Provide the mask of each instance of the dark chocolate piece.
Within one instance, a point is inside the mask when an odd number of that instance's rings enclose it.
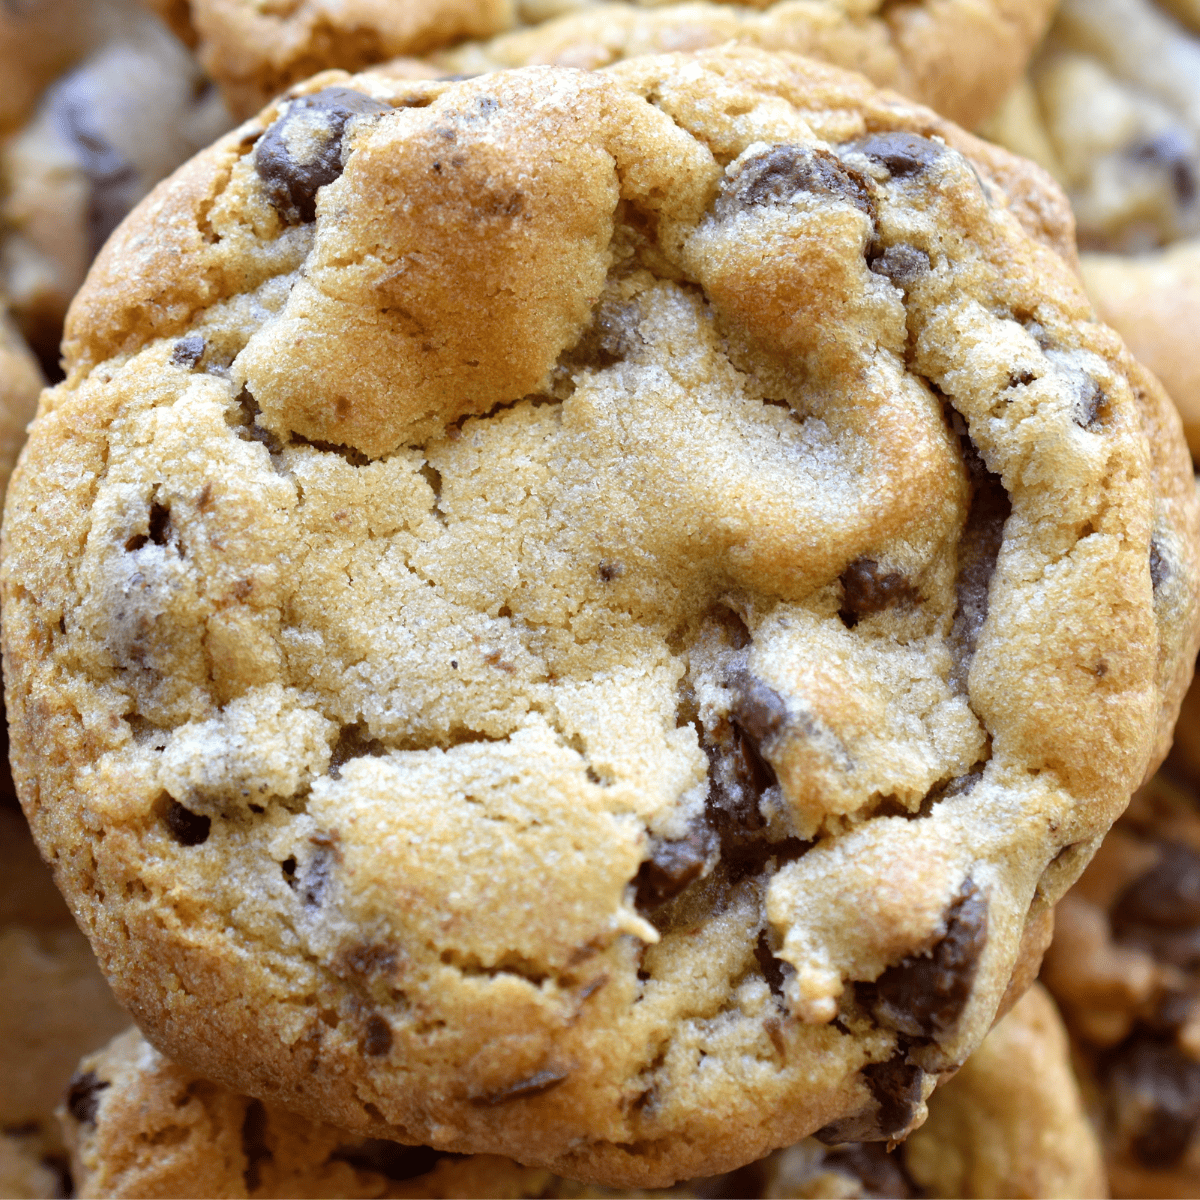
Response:
[[[844,600],[839,616],[847,627],[853,627],[861,617],[882,611],[894,606],[915,604],[920,598],[919,593],[903,575],[897,572],[881,570],[877,561],[868,557],[860,557],[849,564],[840,577]]]
[[[262,1183],[262,1164],[273,1159],[273,1154],[266,1140],[268,1117],[265,1107],[259,1099],[250,1099],[244,1114],[241,1135],[242,1149],[246,1162],[242,1173],[248,1194],[252,1194]]]
[[[460,1155],[441,1152],[426,1146],[409,1146],[383,1139],[368,1138],[356,1145],[339,1146],[330,1156],[332,1160],[343,1161],[358,1170],[376,1173],[392,1181],[401,1182],[417,1178],[428,1173],[443,1159],[458,1159]]]
[[[650,857],[642,863],[634,880],[637,906],[645,910],[655,909],[674,897],[702,873],[710,848],[710,838],[705,831],[693,833],[682,839],[671,841],[659,841],[653,845]]]
[[[372,1014],[367,1020],[363,1046],[365,1054],[376,1057],[386,1054],[392,1047],[394,1039],[392,1029],[386,1020],[378,1014]]]
[[[1180,1164],[1200,1126],[1200,1064],[1185,1056],[1172,1041],[1160,1040],[1139,1031],[1113,1051],[1102,1065],[1109,1085],[1110,1104],[1115,1128],[1133,1128],[1130,1140],[1130,1149],[1135,1159],[1144,1166],[1154,1169],[1170,1169]]]
[[[909,285],[930,269],[930,260],[927,253],[915,247],[905,244],[896,244],[869,258],[868,263],[870,270],[875,273],[887,277],[899,286]]]
[[[913,1037],[932,1038],[949,1033],[954,1029],[969,999],[979,959],[987,939],[987,900],[972,880],[968,879],[946,912],[946,931],[928,953],[906,957],[901,963],[884,971],[873,985],[859,985],[859,996],[881,1025]]]
[[[1146,950],[1162,961],[1186,970],[1200,967],[1200,855],[1182,843],[1162,842],[1159,862],[1130,884],[1119,896],[1112,910],[1111,919],[1114,937],[1118,942]]]
[[[316,195],[319,189],[337,179],[343,170],[341,143],[346,126],[353,117],[390,112],[390,106],[349,88],[335,86],[290,102],[286,112],[267,129],[255,147],[254,164],[271,203],[287,223],[312,222],[315,218]]]
[[[337,741],[331,751],[329,770],[329,776],[334,779],[341,778],[341,768],[348,762],[356,758],[368,756],[379,756],[387,752],[381,741],[369,737],[368,727],[363,721],[341,727]]]
[[[67,1110],[76,1121],[82,1124],[94,1125],[99,1108],[99,1093],[110,1086],[109,1082],[98,1078],[94,1072],[89,1070],[83,1073],[76,1073],[70,1080],[65,1099]]]
[[[176,341],[171,354],[171,364],[189,369],[194,368],[199,362],[203,355],[206,347],[205,339],[199,334],[190,334]]]
[[[856,151],[881,164],[896,178],[906,178],[920,174],[947,152],[945,144],[915,134],[897,131],[888,131],[868,135],[843,145],[842,150]]]
[[[874,222],[876,216],[871,184],[868,180],[826,150],[780,143],[744,161],[736,176],[724,183],[715,210],[718,216],[725,217],[747,209],[787,203],[800,192],[849,203],[864,213]]]
[[[191,811],[168,795],[162,813],[163,820],[171,837],[177,844],[188,847],[204,844],[210,833],[211,821],[208,816]]]

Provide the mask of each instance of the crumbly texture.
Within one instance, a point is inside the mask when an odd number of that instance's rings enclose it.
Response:
[[[358,69],[394,56],[431,53],[467,39],[485,39],[433,58],[442,69],[455,73],[478,73],[504,67],[549,64],[595,69],[631,56],[718,46],[731,42],[800,53],[862,72],[878,84],[897,88],[968,126],[988,116],[1020,74],[1047,25],[1054,7],[1050,0],[943,0],[889,6],[878,0],[847,4],[832,0],[747,0],[743,2],[664,4],[656,0],[617,3],[589,0],[318,0],[271,7],[250,0],[191,0],[191,19],[205,68],[219,81],[234,112],[246,117],[289,85],[324,68]]]
[[[36,850],[23,817],[14,806],[0,806],[0,996],[0,1140],[0,1194],[15,1197],[49,1197],[70,1194],[66,1153],[54,1112],[81,1056],[98,1048],[128,1023],[128,1016],[116,1004],[84,937],[80,934]]]
[[[15,319],[44,362],[56,367],[64,315],[94,256],[120,220],[160,180],[233,124],[216,90],[205,79],[189,52],[156,18],[138,9],[128,13],[102,45],[48,89],[31,121],[0,148],[0,290],[7,293]]]
[[[829,1141],[899,1138],[921,1120],[929,1091],[980,1043],[1055,902],[1165,746],[1197,649],[1197,500],[1178,417],[1110,329],[1095,323],[1069,258],[1069,213],[1043,173],[862,79],[799,58],[741,49],[629,61],[602,73],[536,67],[458,83],[326,78],[218,143],[157,189],[109,242],[68,316],[66,382],[46,393],[4,515],[4,658],[17,786],[33,826],[119,994],[163,1053],[234,1089],[370,1136],[513,1157],[573,1177],[639,1187],[728,1170],[817,1130]]]
[[[1097,1118],[1105,1145],[1113,1193],[1117,1197],[1194,1197],[1200,1170],[1200,786],[1174,752],[1168,767],[1139,792],[1078,883],[1059,904],[1057,934],[1043,968],[1043,979],[1058,1000],[1079,1046],[1079,1064],[1090,1069]],[[1180,738],[1195,735],[1181,728]]]
[[[1124,253],[1142,252],[1200,233],[1200,28],[1194,14],[1150,0],[1064,0],[1046,39],[1030,67],[1028,77],[985,127],[986,135],[1046,166],[1067,191],[1077,218],[1080,244],[1083,249]]]
[[[1200,238],[1192,238],[1146,255],[1084,254],[1081,261],[1085,285],[1101,318],[1120,333],[1135,356],[1160,378],[1180,413],[1193,458],[1200,461],[1200,364],[1195,353],[1193,333],[1200,325]]]
[[[1066,1034],[1051,1001],[1036,984],[985,1040],[961,1071],[929,1098],[929,1121],[891,1154],[882,1143],[853,1143],[830,1147],[810,1138],[730,1175],[693,1181],[667,1191],[614,1191],[574,1182],[494,1156],[454,1158],[426,1148],[361,1138],[230,1092],[165,1059],[132,1029],[80,1064],[68,1102],[60,1110],[78,1197],[369,1197],[631,1197],[962,1197],[986,1199],[997,1196],[1096,1197],[1107,1195],[1103,1162],[1070,1067]]]
[[[2,504],[9,477],[25,438],[25,431],[36,410],[37,400],[44,381],[37,361],[12,321],[0,296],[0,504]],[[7,772],[0,769],[0,775],[7,777]]]

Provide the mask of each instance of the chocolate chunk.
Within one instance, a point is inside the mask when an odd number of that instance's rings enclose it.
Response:
[[[1105,396],[1098,383],[1091,377],[1081,372],[1078,396],[1073,406],[1072,419],[1080,428],[1089,428],[1094,425],[1105,402]]]
[[[265,1106],[257,1099],[250,1099],[244,1114],[241,1135],[242,1150],[245,1160],[243,1176],[247,1192],[251,1195],[261,1184],[263,1163],[273,1160],[273,1154],[266,1140],[268,1118]]]
[[[847,1142],[875,1142],[888,1141],[903,1134],[913,1120],[922,1096],[924,1073],[920,1068],[907,1062],[905,1050],[900,1049],[886,1062],[869,1064],[861,1070],[874,1102],[868,1108],[859,1113],[832,1123],[816,1131],[814,1136],[826,1144],[834,1145]]]
[[[1162,961],[1186,970],[1200,966],[1200,855],[1182,843],[1160,843],[1160,858],[1157,864],[1131,883],[1118,898],[1111,912],[1113,935],[1118,942],[1146,950]]]
[[[893,571],[883,572],[875,560],[867,557],[860,557],[849,564],[840,577],[844,600],[839,616],[847,627],[853,627],[862,616],[872,614],[902,604],[910,605],[919,601],[920,595],[903,575]]]
[[[973,881],[968,878],[946,912],[946,932],[928,953],[906,957],[899,965],[887,968],[872,985],[858,984],[858,997],[881,1025],[912,1037],[932,1038],[949,1033],[954,1029],[970,997],[979,957],[986,943],[987,927],[987,901]]]
[[[690,883],[701,875],[711,848],[711,838],[706,831],[700,831],[678,840],[657,842],[653,847],[650,858],[642,863],[634,880],[637,905],[644,910],[651,910],[660,906],[678,894]]]
[[[380,756],[387,752],[380,740],[370,738],[367,725],[363,721],[341,727],[338,738],[331,751],[329,774],[332,779],[341,779],[341,767],[355,758],[369,756]]]
[[[111,1085],[108,1081],[101,1080],[90,1070],[83,1073],[76,1073],[70,1080],[65,1099],[67,1110],[76,1121],[82,1124],[94,1125],[99,1108],[99,1093]]]
[[[490,1092],[472,1097],[472,1102],[480,1105],[493,1106],[544,1093],[564,1082],[570,1074],[569,1070],[549,1068],[537,1072],[513,1084],[494,1092]]]
[[[270,201],[285,221],[291,224],[314,221],[317,190],[339,178],[343,168],[341,143],[347,125],[354,117],[389,112],[391,107],[352,89],[336,86],[290,102],[286,112],[267,129],[255,147],[254,164]]]
[[[611,582],[620,577],[624,572],[623,563],[604,561],[599,564],[597,571],[598,575],[602,582]]]
[[[756,961],[773,995],[782,1000],[784,994],[784,985],[786,977],[786,964],[773,953],[766,932],[762,931],[759,936],[754,951]]]
[[[283,446],[276,435],[258,425],[257,420],[262,410],[248,389],[243,387],[237,399],[240,420],[234,425],[237,436],[242,440],[259,442],[265,446],[269,453],[278,454]]]
[[[1170,574],[1170,563],[1163,554],[1158,541],[1152,540],[1150,544],[1149,559],[1149,567],[1152,585],[1153,589],[1157,591]]]
[[[1128,147],[1127,153],[1132,160],[1162,171],[1168,175],[1180,205],[1189,206],[1196,200],[1198,189],[1196,155],[1190,138],[1181,128],[1171,128],[1152,138],[1139,140]]]
[[[919,1194],[915,1184],[905,1171],[900,1156],[888,1152],[881,1142],[865,1142],[843,1145],[827,1153],[822,1162],[822,1168],[840,1171],[861,1183],[865,1200],[875,1197],[893,1200],[909,1200]]]
[[[191,811],[172,798],[164,795],[166,801],[160,801],[162,817],[170,835],[177,844],[187,847],[203,844],[209,836],[211,821],[209,817]]]
[[[203,356],[206,346],[205,338],[198,334],[190,334],[176,341],[173,348],[170,360],[172,364],[190,369],[195,367]]]
[[[872,272],[887,277],[900,286],[910,284],[930,269],[930,260],[927,253],[915,247],[904,244],[897,244],[868,259],[868,266]]]
[[[392,1181],[403,1182],[427,1174],[443,1159],[457,1159],[463,1156],[438,1151],[426,1146],[409,1146],[383,1139],[364,1139],[360,1144],[340,1146],[331,1153],[330,1159],[345,1162],[357,1170],[379,1174]]]
[[[910,177],[921,173],[947,152],[947,147],[942,143],[914,134],[896,131],[868,135],[845,144],[842,150],[859,152],[886,167],[892,176],[899,178]]]
[[[742,672],[732,680],[733,700],[731,708],[731,718],[752,740],[756,750],[776,735],[786,725],[788,714],[786,705],[781,695],[764,682],[748,672]]]
[[[392,1029],[386,1020],[378,1014],[372,1014],[367,1020],[363,1046],[364,1051],[367,1055],[375,1057],[381,1056],[389,1052],[392,1047],[394,1039]]]
[[[725,181],[715,207],[716,214],[723,218],[751,208],[785,204],[802,192],[829,199],[847,202],[865,213],[874,223],[875,209],[870,181],[825,150],[780,143],[746,160],[733,178]]]
[[[1158,1039],[1139,1031],[1114,1050],[1102,1063],[1102,1071],[1108,1083],[1115,1128],[1133,1128],[1129,1145],[1134,1157],[1144,1166],[1155,1169],[1170,1169],[1180,1163],[1200,1128],[1200,1064],[1185,1056],[1172,1041]]]
[[[968,675],[978,638],[987,617],[989,585],[1003,541],[1004,524],[1011,512],[1011,502],[999,477],[988,470],[965,433],[962,437],[965,461],[972,485],[972,496],[966,522],[958,544],[957,605],[949,640],[953,661],[950,681],[958,691],[966,693]]]

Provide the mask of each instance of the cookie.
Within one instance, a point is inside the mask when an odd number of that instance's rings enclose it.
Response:
[[[47,91],[33,119],[0,149],[0,177],[5,181],[0,203],[0,289],[6,292],[23,332],[52,372],[56,366],[64,315],[94,256],[121,218],[164,176],[231,126],[232,120],[184,46],[153,17],[137,8],[129,11],[105,43]]]
[[[385,1141],[364,1139],[224,1090],[169,1061],[132,1029],[81,1063],[60,1115],[71,1154],[71,1168],[79,1196],[398,1196],[574,1197],[647,1195],[583,1185],[494,1156],[459,1157]],[[1051,1001],[1036,984],[988,1037],[959,1073],[929,1098],[929,1121],[890,1155],[880,1142],[829,1147],[811,1138],[730,1175],[694,1181],[653,1195],[727,1197],[992,1197],[1002,1195],[1092,1197],[1106,1194],[1102,1159],[1070,1068],[1066,1033]]]
[[[1135,798],[1082,877],[1059,905],[1058,932],[1046,960],[1042,978],[1058,1000],[1080,1047],[1080,1062],[1090,1065],[1114,1196],[1194,1197],[1200,1172],[1200,901],[1200,795],[1194,777],[1160,772]]]
[[[1176,6],[1176,15],[1153,0],[1064,0],[1046,39],[1030,66],[1026,88],[1012,97],[984,132],[1020,153],[1031,153],[1065,187],[1076,215],[1081,249],[1124,253],[1143,252],[1200,233],[1200,23]]]
[[[5,999],[0,1009],[0,1195],[33,1197],[69,1195],[70,1179],[64,1145],[53,1113],[81,1055],[99,1048],[129,1021],[113,999],[84,937],[80,934],[38,855],[20,811],[0,806],[0,985]]]
[[[517,1160],[611,1186],[654,1186],[734,1168],[818,1130],[825,1141],[897,1140],[922,1120],[929,1091],[979,1044],[1045,931],[1045,916],[1165,746],[1196,651],[1197,498],[1178,420],[1158,385],[1093,316],[1073,270],[1064,202],[1041,172],[860,78],[797,57],[734,49],[626,62],[596,73],[541,66],[464,81],[323,80],[220,141],[153,193],[108,242],[68,316],[66,382],[47,392],[5,506],[3,571],[5,667],[17,787],[37,835],[120,997],[161,1052],[229,1088],[362,1134]]]
[[[246,117],[288,86],[323,68],[358,69],[394,56],[427,54],[469,39],[496,38],[433,57],[443,71],[473,73],[537,63],[596,68],[636,55],[713,47],[734,41],[769,49],[802,53],[867,74],[876,84],[895,87],[968,126],[988,116],[1020,74],[1054,11],[1050,0],[954,0],[889,7],[876,0],[852,9],[833,0],[796,0],[674,4],[507,0],[468,3],[464,0],[356,0],[351,4],[309,3],[278,8],[238,0],[191,0],[191,19],[205,68],[219,81],[232,110]]]
[[[1192,348],[1192,332],[1200,322],[1200,237],[1179,242],[1163,250],[1137,256],[1092,253],[1080,256],[1085,284],[1100,317],[1119,332],[1137,358],[1160,378],[1179,410],[1194,460],[1200,458],[1200,373]]]

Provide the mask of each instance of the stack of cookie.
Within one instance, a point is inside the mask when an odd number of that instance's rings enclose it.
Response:
[[[610,1195],[917,1196],[1097,1196],[1107,1185],[1088,1095],[1118,1191],[1194,1186],[1198,1149],[1195,809],[1146,791],[1107,842],[1106,833],[1166,755],[1200,640],[1200,506],[1180,421],[1161,384],[1096,317],[1079,277],[1072,209],[1043,169],[959,127],[1016,111],[1074,28],[1061,13],[1026,85],[1019,81],[1052,14],[1044,3],[665,5],[573,2],[262,4],[195,0],[144,13],[115,5],[6,150],[5,291],[51,376],[5,502],[0,583],[12,776],[38,846],[135,1029],[102,1048],[102,1019],[72,1042],[60,1137],[37,1102],[12,1148],[14,1188],[45,1195],[66,1161],[79,1195]],[[1097,855],[1070,898],[1047,976],[1080,1043],[1083,1097],[1053,1001],[1034,984],[1059,901]],[[156,187],[112,232],[120,211],[231,117],[246,118]],[[144,135],[114,97],[153,95]],[[7,386],[29,403],[29,359]]]

